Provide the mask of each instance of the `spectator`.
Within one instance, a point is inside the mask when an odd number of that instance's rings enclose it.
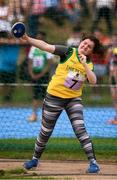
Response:
[[[71,36],[67,39],[67,43],[65,43],[69,46],[78,47],[79,44],[81,40],[82,30],[81,32],[81,27],[80,26],[78,27],[74,26],[76,27],[73,27],[73,30]]]
[[[110,124],[117,124],[117,33],[116,33],[112,35],[111,44],[110,48],[108,50],[108,54],[107,54],[109,65],[109,75],[110,89],[113,102],[114,107],[115,109],[115,113],[116,113],[114,118],[113,119],[108,121]]]
[[[2,83],[2,93],[3,99],[6,103],[7,102],[12,100],[12,96],[14,91],[14,86],[12,84],[16,83],[16,78],[17,66],[18,56],[19,58],[20,47],[17,41],[13,39],[7,38],[0,38],[0,83]]]
[[[9,7],[7,5],[6,1],[2,0],[0,0],[0,82],[2,86],[1,89],[2,89],[2,93],[3,99],[4,101],[8,101],[12,99],[12,95],[14,87],[7,84],[11,83],[15,83],[16,81],[16,66],[18,58],[19,52],[19,47],[20,46],[16,45],[16,40],[14,40],[11,38],[9,33],[11,32],[11,24],[8,20]]]
[[[47,84],[49,79],[49,73],[48,75],[49,65],[49,59],[52,59],[53,57],[54,56],[50,53],[48,53],[37,48],[33,46],[32,46],[29,52],[28,59],[29,57],[28,64],[29,74],[30,74],[32,81],[31,81],[33,85],[32,87],[33,93],[33,112],[31,116],[29,117],[29,121],[32,122],[33,122],[37,120],[37,115],[39,103],[39,99],[40,99],[44,98],[45,94],[46,88],[45,84]],[[46,36],[46,34],[44,32],[40,31],[37,37],[38,38],[45,40]]]
[[[65,11],[66,16],[70,22],[74,23],[75,24],[79,24],[81,21],[81,11],[80,4],[79,0],[62,0],[63,7]]]
[[[81,13],[82,17],[86,17],[89,16],[89,12],[88,1],[86,0],[79,0],[82,11],[82,15]]]
[[[40,31],[41,21],[41,16],[42,18],[45,12],[45,0],[27,0],[27,10],[28,14],[27,17],[28,15],[27,19],[28,23],[27,24],[29,35],[32,37],[36,37],[38,34],[39,29]]]
[[[113,27],[112,23],[113,15],[113,11],[115,7],[115,0],[92,0],[93,4],[93,10],[92,8],[93,16],[94,20],[93,18],[92,30],[91,28],[92,32],[97,28],[98,24],[103,17],[106,21],[109,35],[110,34],[112,34]]]
[[[11,30],[11,24],[8,20],[8,16],[9,8],[4,0],[0,0],[0,37],[6,37],[4,38],[8,37],[8,32],[12,31]]]
[[[62,7],[62,3],[61,0],[60,1],[56,0],[48,0],[50,1],[46,0],[45,0],[45,4],[46,8],[45,13],[45,17],[50,18],[53,22],[54,20],[54,24],[55,23],[59,26],[60,26],[64,25],[64,21],[66,18],[63,6]]]
[[[9,17],[8,18],[10,22],[19,21],[25,21],[25,15],[27,7],[27,2],[28,0],[23,1],[25,0],[9,0]]]
[[[104,80],[107,74],[107,66],[108,62],[106,58],[106,49],[107,49],[110,42],[110,38],[109,37],[104,35],[101,29],[99,29],[99,28],[95,30],[93,34],[96,38],[98,38],[101,43],[103,46],[101,50],[100,49],[100,53],[96,54],[94,54],[93,53],[92,58],[94,65],[94,71],[97,77],[97,85],[103,84],[104,82]],[[100,86],[95,86],[97,87],[92,87],[93,92],[92,95],[92,99],[96,100],[100,100],[101,96],[100,95]]]

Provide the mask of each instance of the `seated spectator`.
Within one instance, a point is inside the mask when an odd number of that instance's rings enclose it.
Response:
[[[4,0],[0,0],[0,37],[7,37],[8,36],[8,32],[12,31],[11,30],[11,24],[8,20],[8,16],[9,8]]]

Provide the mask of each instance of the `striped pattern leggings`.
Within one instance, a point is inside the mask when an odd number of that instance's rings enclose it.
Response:
[[[63,109],[65,110],[69,118],[74,131],[76,136],[79,140],[86,154],[88,159],[91,160],[95,159],[94,151],[93,150],[93,146],[88,134],[87,135],[86,129],[84,124],[83,115],[83,107],[81,103],[81,99],[79,98],[75,98],[65,99],[53,96],[49,94],[47,94],[44,100],[43,108],[42,113],[42,124],[41,129],[39,135],[35,144],[35,149],[34,156],[32,157],[39,158],[40,158],[50,137],[52,133],[57,120]]]

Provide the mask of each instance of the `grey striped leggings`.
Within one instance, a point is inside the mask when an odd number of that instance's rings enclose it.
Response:
[[[44,150],[49,138],[50,137],[52,133],[57,120],[63,109],[64,110],[65,110],[69,118],[74,131],[76,136],[79,140],[86,154],[88,159],[91,160],[95,159],[95,156],[92,143],[86,131],[83,118],[83,107],[81,103],[81,99],[79,98],[75,98],[65,99],[53,96],[49,94],[47,94],[44,100],[42,114],[42,124],[41,129],[39,135],[35,144],[35,148],[34,155],[33,157],[40,158]]]

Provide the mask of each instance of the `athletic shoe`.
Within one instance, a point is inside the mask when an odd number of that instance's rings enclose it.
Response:
[[[97,163],[91,162],[87,170],[87,173],[98,173],[100,170],[99,165]]]
[[[25,169],[29,170],[33,168],[37,167],[38,163],[38,159],[32,159],[32,160],[25,162],[23,166],[24,166]]]

